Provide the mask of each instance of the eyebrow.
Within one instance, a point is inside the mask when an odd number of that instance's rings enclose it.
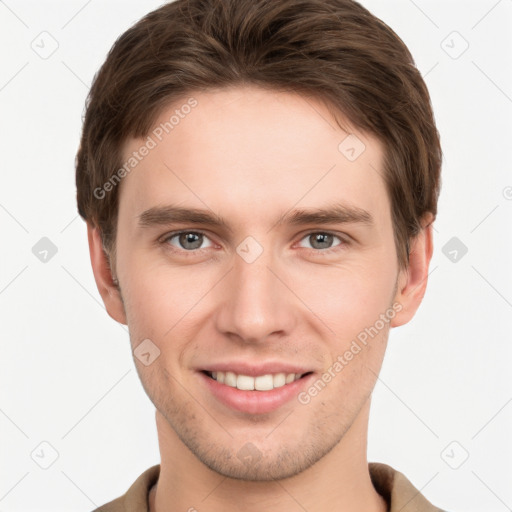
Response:
[[[322,208],[295,209],[285,213],[278,219],[274,226],[286,224],[297,226],[311,224],[338,224],[357,223],[371,226],[375,223],[372,215],[367,211],[357,207],[340,204],[336,204]],[[193,225],[207,225],[232,231],[227,221],[222,217],[209,210],[182,207],[174,205],[152,207],[139,215],[139,227],[144,228],[160,225],[169,225],[175,223],[185,223]]]

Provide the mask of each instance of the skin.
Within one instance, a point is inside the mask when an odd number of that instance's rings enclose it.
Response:
[[[424,296],[432,250],[432,217],[426,216],[420,233],[412,242],[408,269],[399,270],[389,201],[381,175],[383,147],[376,138],[351,128],[367,149],[352,163],[337,148],[348,133],[338,127],[323,103],[302,96],[245,86],[194,94],[198,105],[121,181],[116,258],[110,271],[97,228],[87,225],[94,277],[110,317],[129,326],[132,350],[147,337],[160,349],[160,356],[147,366],[134,359],[143,387],[155,406],[161,461],[160,479],[150,493],[150,511],[206,510],[211,511],[386,511],[386,503],[371,484],[366,449],[371,394],[383,361],[390,328],[410,321]],[[307,405],[293,399],[272,413],[258,415],[235,411],[218,402],[206,388],[196,369],[211,362],[232,359],[287,361],[308,367],[320,377],[349,347],[358,334],[374,324],[394,303],[402,309]],[[339,202],[368,211],[374,219],[373,225],[358,223],[296,226],[275,224],[283,214],[297,208],[319,208]],[[172,203],[214,212],[227,220],[230,229],[181,224],[139,227],[138,219],[143,210]],[[180,245],[178,236],[164,241],[164,235],[180,230],[205,233],[199,253]],[[253,263],[246,262],[235,250],[248,235],[256,239],[264,251]],[[249,441],[256,448],[260,460],[243,463],[237,454]],[[142,140],[128,139],[123,150],[126,157],[141,147]],[[336,236],[320,247],[312,234],[329,232]],[[177,104],[163,111],[154,126],[170,118]],[[114,287],[112,272],[120,283]],[[328,255],[323,247],[334,249]]]

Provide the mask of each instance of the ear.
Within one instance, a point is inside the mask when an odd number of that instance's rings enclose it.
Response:
[[[409,256],[409,263],[406,269],[401,269],[398,280],[397,291],[394,301],[402,305],[402,309],[395,315],[391,322],[391,327],[395,327],[405,324],[410,321],[416,312],[422,300],[426,290],[428,275],[428,271],[433,251],[433,228],[432,223],[434,219],[433,214],[429,213],[422,220],[422,227],[420,231],[411,241]]]
[[[108,314],[116,321],[123,324],[127,324],[125,312],[120,292],[114,282],[109,262],[103,246],[99,230],[88,222],[87,227],[89,247],[92,268],[97,287],[106,308]]]

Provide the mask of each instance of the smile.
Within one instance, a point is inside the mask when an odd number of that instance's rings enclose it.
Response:
[[[253,377],[228,371],[218,371],[216,372],[204,372],[212,379],[220,383],[230,387],[245,391],[250,391],[254,390],[261,391],[268,391],[285,386],[301,378],[306,374],[285,373],[267,374]]]

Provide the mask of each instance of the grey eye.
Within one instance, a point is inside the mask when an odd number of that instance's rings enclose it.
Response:
[[[207,239],[204,234],[197,232],[183,232],[170,236],[168,239],[169,243],[175,247],[189,251],[201,248],[201,246]],[[176,245],[172,240],[177,239],[179,245]]]
[[[322,250],[329,249],[333,247],[341,244],[336,244],[333,246],[333,242],[336,237],[339,241],[341,239],[333,234],[321,232],[316,233],[311,233],[305,236],[302,240],[307,240],[310,244],[310,248],[315,249]]]

